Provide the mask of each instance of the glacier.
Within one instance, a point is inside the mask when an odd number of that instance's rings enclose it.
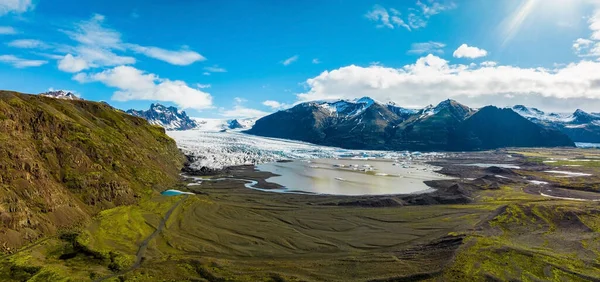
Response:
[[[256,136],[238,132],[213,132],[197,130],[187,130],[183,131],[167,131],[168,135],[175,140],[178,146],[184,154],[194,157],[196,161],[190,166],[197,169],[204,167],[219,169],[230,166],[267,163],[283,160],[293,160],[297,159],[304,160],[328,158],[382,159],[397,160],[431,160],[435,158],[442,157],[444,153],[430,152],[426,153],[402,151],[384,151],[352,150],[323,146],[297,141]]]

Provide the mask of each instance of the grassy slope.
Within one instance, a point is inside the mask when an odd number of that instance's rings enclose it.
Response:
[[[130,116],[105,104],[86,101],[71,101],[0,91],[0,231],[0,250],[7,252],[44,236],[54,234],[62,228],[68,228],[81,223],[101,210],[134,203],[153,194],[153,189],[163,189],[176,182],[183,159],[174,142],[164,132],[162,128],[152,126],[142,119]]]

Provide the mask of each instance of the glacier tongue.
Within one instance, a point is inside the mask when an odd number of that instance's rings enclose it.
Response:
[[[216,169],[231,166],[249,164],[256,164],[293,159],[338,158],[375,158],[395,160],[400,159],[427,159],[442,156],[442,153],[433,153],[378,151],[349,150],[332,147],[321,146],[303,142],[255,136],[236,132],[208,132],[196,130],[187,130],[185,131],[167,131],[169,136],[176,140],[178,147],[187,155],[194,156],[197,160],[191,167],[196,168],[207,167]]]

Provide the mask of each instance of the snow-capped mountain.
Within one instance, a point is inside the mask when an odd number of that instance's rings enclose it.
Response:
[[[592,113],[588,113],[582,110],[578,109],[572,114],[566,113],[547,113],[535,108],[531,108],[521,105],[517,105],[511,108],[514,111],[533,122],[539,124],[559,130],[569,136],[574,142],[581,142],[600,143],[600,115]]]
[[[297,140],[323,145],[335,146],[350,149],[401,150],[464,150],[489,149],[507,146],[574,146],[573,142],[565,135],[553,129],[537,125],[509,109],[504,110],[493,107],[485,107],[477,111],[450,99],[417,111],[400,107],[393,103],[384,104],[367,97],[353,100],[317,101],[302,103],[286,110],[280,111],[262,118],[257,121],[254,127],[246,132],[256,135]],[[508,135],[507,129],[525,132],[519,136]]]
[[[49,91],[42,93],[38,94],[46,97],[69,100],[84,100],[71,92],[70,92],[62,90],[58,90],[56,91]]]
[[[315,105],[325,110],[329,115],[346,119],[350,119],[358,116],[374,104],[385,106],[391,111],[398,115],[405,116],[413,114],[417,111],[414,110],[400,107],[392,102],[386,104],[376,101],[369,97],[361,97],[363,98],[349,100],[345,99],[341,100],[321,101],[314,101],[300,104],[300,105],[307,106]]]
[[[546,113],[536,108],[531,107],[527,107],[523,105],[516,105],[512,107],[512,110],[524,117],[535,122],[535,121],[548,122],[555,122],[568,123],[573,121],[573,115],[564,113]]]
[[[197,127],[197,123],[186,115],[185,111],[181,111],[174,107],[167,107],[163,105],[156,103],[157,104],[152,103],[149,110],[135,110],[131,109],[127,111],[127,113],[136,116],[146,119],[149,123],[163,127],[167,130],[185,130],[192,129]]]
[[[193,117],[192,119],[196,122],[197,126],[192,129],[196,130],[212,132],[229,131],[236,131],[247,130],[251,128],[254,124],[258,118],[227,119],[217,119],[197,118]]]

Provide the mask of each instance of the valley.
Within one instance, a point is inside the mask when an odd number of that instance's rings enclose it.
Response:
[[[101,281],[104,276],[114,280],[141,281],[168,279],[194,281],[375,281],[495,279],[592,281],[599,279],[600,215],[596,200],[600,199],[597,185],[600,175],[600,152],[587,149],[505,149],[495,151],[447,154],[429,162],[442,168],[440,172],[453,178],[427,182],[436,192],[413,195],[345,196],[272,193],[247,188],[241,179],[252,179],[267,183],[272,174],[258,171],[250,165],[233,167],[201,178],[226,180],[203,182],[199,185],[187,185],[196,181],[188,179],[173,187],[196,195],[170,196],[154,195],[136,205],[121,207],[104,211],[84,227],[70,230],[17,253],[4,257],[0,277],[6,281],[26,279],[37,281],[44,278]],[[592,174],[585,177],[575,175],[567,177],[546,172],[554,170]],[[145,251],[138,268],[136,257],[143,246]],[[161,232],[152,237],[164,219],[168,217]]]

